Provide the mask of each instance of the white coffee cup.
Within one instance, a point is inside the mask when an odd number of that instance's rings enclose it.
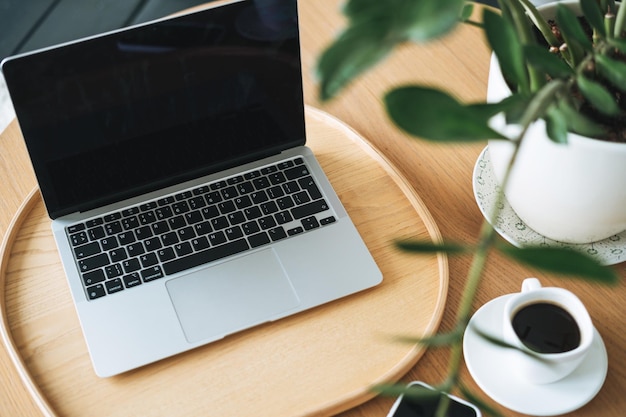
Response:
[[[571,292],[562,288],[554,287],[543,287],[537,278],[528,278],[523,281],[521,292],[513,295],[508,299],[504,307],[503,328],[503,340],[519,349],[511,351],[512,357],[511,365],[519,376],[535,384],[547,384],[560,380],[575,370],[583,360],[590,349],[594,335],[594,327],[587,310],[578,297]],[[539,304],[548,304],[560,307],[571,315],[577,326],[580,336],[580,341],[575,347],[571,345],[570,350],[562,351],[545,353],[545,350],[539,351],[537,345],[532,349],[528,347],[530,343],[526,335],[532,334],[533,328],[523,325],[523,329],[518,326],[518,333],[514,328],[513,321],[517,314],[526,307]],[[548,322],[547,318],[541,316],[543,323],[538,324],[542,326]],[[526,344],[520,339],[519,332],[525,338]],[[562,318],[568,314],[560,314]],[[562,327],[553,326],[558,330]]]

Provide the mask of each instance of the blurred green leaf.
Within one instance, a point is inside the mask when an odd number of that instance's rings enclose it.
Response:
[[[464,7],[464,0],[417,1],[412,0],[350,0],[343,9],[344,14],[351,20],[352,24],[364,24],[371,28],[375,26],[383,26],[389,37],[419,41],[428,41],[443,35],[453,29],[459,21]]]
[[[580,0],[580,4],[583,14],[591,26],[604,38],[606,37],[606,32],[604,24],[604,20],[602,11],[601,11],[597,0]]]
[[[619,108],[616,103],[614,97],[600,84],[587,78],[583,75],[579,75],[576,79],[577,84],[581,92],[598,111],[610,116],[615,115],[619,113]]]
[[[513,83],[518,86],[520,91],[524,92],[529,90],[529,78],[526,69],[523,57],[523,53],[521,44],[515,31],[513,25],[507,24],[501,16],[485,7],[483,15],[484,28],[488,41],[494,52],[497,58],[505,79]]]
[[[567,121],[563,113],[555,106],[551,106],[547,111],[545,120],[546,122],[546,131],[549,139],[555,143],[563,144],[567,144],[567,137],[568,133],[567,126]]]
[[[560,30],[570,48],[572,47],[571,43],[575,42],[585,50],[591,51],[593,47],[591,41],[583,29],[576,14],[569,8],[561,4],[558,4],[557,9],[556,20]]]
[[[490,128],[484,119],[470,107],[464,106],[455,99],[442,91],[426,87],[416,86],[409,86],[396,89],[388,93],[385,97],[387,112],[396,125],[410,134],[426,139],[437,141],[455,141],[462,142],[504,138],[501,134]]]
[[[318,62],[317,72],[320,79],[320,96],[322,100],[328,100],[334,96],[351,81],[359,75],[376,64],[389,54],[395,45],[395,42],[386,39],[381,27],[371,28],[364,26],[356,26],[348,29],[323,53]]]
[[[622,53],[626,53],[626,39],[614,38],[610,38],[606,41],[613,47],[617,49]],[[624,15],[626,16],[626,12]],[[623,9],[626,10],[626,8]]]
[[[526,349],[522,349],[505,341],[500,337],[495,336],[481,329],[472,322],[469,326],[471,330],[475,332],[478,336],[482,338],[486,341],[496,346],[507,349],[515,350],[533,358],[539,361],[545,361],[542,357],[532,351]]]
[[[506,255],[520,262],[549,272],[579,277],[591,281],[607,284],[615,284],[618,280],[618,276],[612,268],[601,264],[593,258],[573,249],[552,247],[533,247],[519,248],[509,245],[504,246],[498,246],[499,250]]]
[[[490,102],[472,103],[466,105],[476,116],[482,120],[487,121],[496,114],[503,112],[506,114],[521,114],[528,105],[530,99],[528,95],[518,93],[514,93],[499,102],[495,103]]]
[[[398,337],[394,339],[400,342],[411,344],[418,344],[430,347],[448,346],[458,342],[462,340],[462,333],[457,331],[446,333],[439,333],[431,336],[421,337]]]
[[[454,28],[459,21],[464,5],[464,0],[441,0],[436,2],[407,0],[388,0],[384,2],[371,0],[350,0],[343,9],[344,13],[350,20],[348,27],[322,54],[317,64],[317,74],[320,81],[320,99],[325,100],[330,99],[357,77],[384,59],[398,44],[410,40],[425,42],[445,34]]]
[[[572,105],[568,99],[560,99],[557,104],[559,109],[564,116],[567,122],[569,131],[578,134],[589,137],[600,137],[606,134],[605,129],[587,117],[582,114]]]
[[[574,70],[561,59],[560,56],[549,52],[546,48],[538,45],[524,45],[524,52],[529,64],[553,78],[566,77],[574,74]]]
[[[460,16],[461,20],[462,21],[466,21],[470,19],[470,18],[473,13],[474,7],[474,3],[467,2],[464,6]]]
[[[436,244],[431,242],[425,241],[406,240],[396,242],[396,246],[400,249],[404,251],[410,252],[429,253],[439,252],[452,253],[460,253],[468,251],[468,248],[462,245],[452,244]]]
[[[605,77],[610,83],[622,91],[626,91],[626,63],[614,60],[604,55],[596,55],[596,65],[601,75]]]

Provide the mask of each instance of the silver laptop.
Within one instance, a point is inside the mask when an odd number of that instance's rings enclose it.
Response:
[[[2,68],[49,216],[95,372],[102,377],[114,375],[208,343],[263,323],[273,321],[379,284],[382,275],[306,143],[296,0],[273,1],[243,0],[173,18],[165,19],[5,59]]]

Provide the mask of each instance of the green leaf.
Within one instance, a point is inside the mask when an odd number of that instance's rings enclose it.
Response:
[[[472,103],[467,105],[476,115],[478,117],[486,121],[495,115],[502,112],[507,113],[517,113],[521,114],[527,106],[529,101],[530,101],[529,96],[519,93],[515,93],[496,103],[484,103],[486,102]]]
[[[317,74],[320,81],[320,99],[329,100],[353,80],[385,58],[396,45],[409,40],[427,41],[445,34],[454,28],[458,22],[464,4],[464,0],[441,0],[436,2],[407,0],[390,0],[383,2],[376,0],[350,0],[343,9],[349,20],[349,26],[320,57],[317,67]]]
[[[484,29],[489,43],[498,59],[499,64],[505,78],[516,85],[522,91],[529,91],[529,78],[525,68],[523,52],[521,44],[515,31],[513,25],[506,24],[502,17],[489,9],[485,7],[483,15]]]
[[[470,18],[473,13],[474,7],[474,3],[465,3],[465,4],[461,13],[460,19],[464,22],[470,19]]]
[[[505,341],[500,337],[495,336],[483,330],[478,327],[472,322],[470,325],[470,329],[475,332],[478,336],[482,338],[486,341],[498,347],[519,351],[520,352],[539,361],[545,361],[542,357],[532,351],[520,348]]]
[[[564,78],[574,74],[574,70],[561,59],[560,56],[549,52],[546,48],[535,44],[531,45],[525,45],[523,50],[528,61],[532,66],[554,78]]]
[[[385,101],[387,111],[392,120],[402,129],[412,135],[426,139],[437,141],[478,141],[490,139],[504,139],[504,136],[490,128],[485,120],[470,107],[464,106],[455,99],[442,91],[426,87],[416,86],[408,86],[396,89],[386,94]]]
[[[452,345],[462,340],[462,333],[457,331],[458,332],[443,333],[439,333],[432,336],[423,337],[419,338],[415,337],[398,337],[394,339],[400,342],[411,344],[418,344],[431,347],[448,346]]]
[[[604,38],[606,37],[606,30],[604,25],[604,21],[603,14],[598,4],[597,0],[580,0],[580,4],[583,14],[591,26]]]
[[[579,75],[576,79],[577,84],[584,97],[599,111],[607,115],[612,116],[619,113],[619,108],[616,103],[614,97],[600,84],[587,78],[583,75]]]
[[[567,122],[569,131],[575,133],[585,136],[598,138],[604,136],[606,133],[605,129],[587,117],[582,114],[566,99],[561,99],[557,104],[560,111],[564,116]]]
[[[612,268],[602,265],[594,259],[580,252],[569,248],[543,247],[533,247],[519,248],[508,245],[506,246],[498,246],[499,250],[506,255],[520,262],[549,272],[579,277],[591,281],[607,284],[615,284],[618,280],[618,276]]]
[[[320,96],[322,100],[327,100],[333,97],[356,77],[379,62],[390,53],[396,43],[385,38],[383,33],[379,30],[372,30],[364,25],[351,27],[345,32],[322,54],[318,64],[317,71],[320,82]]]
[[[546,132],[551,141],[555,143],[563,144],[567,144],[567,137],[568,133],[567,126],[567,120],[562,112],[555,106],[551,106],[547,111],[545,120],[546,122]]]
[[[430,253],[444,252],[447,253],[460,253],[465,252],[469,249],[463,245],[451,244],[436,244],[431,242],[425,241],[418,241],[409,240],[405,241],[400,241],[396,242],[396,246],[400,249],[407,252]]]
[[[617,49],[622,53],[626,53],[626,41],[625,39],[615,38],[611,38],[607,39],[607,41],[611,46]],[[626,16],[626,12],[624,15]],[[623,9],[626,10],[626,8]]]
[[[593,47],[591,41],[583,29],[575,13],[567,7],[561,4],[558,4],[557,9],[556,20],[559,26],[559,28],[570,48],[572,47],[571,43],[575,42],[585,50],[591,51]]]
[[[343,9],[344,14],[350,19],[352,24],[364,24],[368,27],[383,26],[389,37],[411,39],[417,41],[426,41],[434,39],[447,33],[455,27],[458,23],[464,7],[464,0],[417,1],[411,0],[350,0]]]
[[[605,77],[610,83],[622,91],[626,91],[626,63],[614,60],[604,55],[596,55],[596,65],[601,75]]]

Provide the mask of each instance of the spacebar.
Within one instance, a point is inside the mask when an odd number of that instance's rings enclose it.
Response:
[[[166,275],[170,275],[182,271],[223,258],[232,255],[236,254],[249,249],[248,244],[245,239],[240,239],[222,245],[201,251],[163,264],[163,268]]]

